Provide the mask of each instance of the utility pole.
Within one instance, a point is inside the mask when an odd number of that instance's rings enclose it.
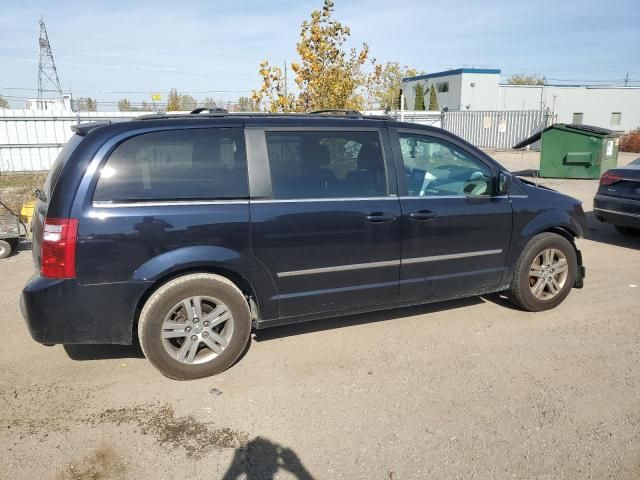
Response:
[[[287,66],[286,59],[283,60],[284,64],[284,95],[287,102],[286,104],[287,106],[285,107],[288,113],[288,90],[287,71]]]
[[[629,73],[627,72],[625,77],[624,86],[626,87],[628,84],[629,77]]]
[[[48,36],[45,24],[42,17],[39,22],[40,27],[39,46],[39,63],[38,86],[38,107],[44,110],[43,100],[45,96],[45,92],[55,92],[61,100],[63,96]]]

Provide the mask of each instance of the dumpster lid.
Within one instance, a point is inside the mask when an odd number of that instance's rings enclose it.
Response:
[[[618,134],[618,132],[611,130],[595,126],[578,124],[569,124],[557,123],[546,128],[521,141],[512,147],[514,149],[521,149],[541,139],[543,133],[557,127],[563,127],[567,129],[575,130],[588,133],[605,136],[607,135]]]
[[[574,130],[577,130],[600,135],[610,135],[616,133],[615,131],[604,128],[589,125],[575,124],[558,124]]]

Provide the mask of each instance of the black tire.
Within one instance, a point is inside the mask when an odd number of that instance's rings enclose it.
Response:
[[[10,243],[8,241],[4,240],[0,240],[0,259],[3,259],[9,256],[12,252],[12,247]]]
[[[10,245],[12,249],[12,252],[15,252],[17,249],[19,245],[20,239],[18,238],[12,238],[6,240]]]
[[[242,292],[230,281],[222,276],[204,273],[197,273],[183,276],[166,283],[153,293],[144,306],[141,312],[138,325],[138,332],[141,348],[146,357],[163,375],[176,380],[188,380],[211,376],[222,372],[231,366],[243,352],[250,338],[251,320],[248,304]],[[162,329],[165,318],[174,306],[183,300],[195,296],[210,296],[220,300],[228,307],[233,325],[233,332],[225,348],[214,358],[203,363],[186,364],[179,361],[168,353],[163,344]]]
[[[537,235],[529,241],[517,262],[514,270],[509,292],[509,296],[512,302],[527,311],[536,312],[552,309],[558,305],[567,297],[575,282],[578,266],[575,248],[567,239],[555,233],[546,232]],[[540,253],[549,248],[560,250],[567,259],[567,276],[561,289],[554,297],[547,300],[543,300],[536,297],[531,290],[530,283],[530,269],[533,262]]]
[[[626,235],[635,236],[640,235],[640,229],[638,228],[630,227],[626,226],[614,225],[614,228],[620,233]]]

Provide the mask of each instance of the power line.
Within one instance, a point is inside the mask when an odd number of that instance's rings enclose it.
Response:
[[[160,89],[141,91],[125,91],[105,90],[101,91],[81,89],[72,89],[76,92],[88,92],[108,94],[151,94],[166,91],[165,87]],[[198,94],[225,93],[249,93],[253,90],[205,90],[201,91],[179,90],[179,93]],[[14,87],[0,86],[0,90],[36,91],[39,89],[32,88]]]
[[[30,100],[31,97],[20,96],[10,95],[3,95],[2,98],[10,100],[19,101]],[[119,101],[107,100],[103,100],[93,99],[97,104],[104,105],[118,105]],[[131,102],[128,103],[132,106],[140,106],[147,105],[151,102],[147,101]],[[235,104],[240,102],[234,101],[227,101],[223,100],[224,103]],[[167,103],[158,103],[158,105],[164,105]]]

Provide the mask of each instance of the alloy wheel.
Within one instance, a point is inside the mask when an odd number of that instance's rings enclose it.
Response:
[[[551,300],[561,292],[565,285],[568,275],[568,263],[565,254],[560,250],[553,248],[549,248],[540,252],[534,259],[530,267],[529,274],[529,286],[532,294],[539,300]]]
[[[204,296],[194,296],[185,299],[173,306],[165,318],[162,327],[162,343],[166,352],[181,363],[190,364],[197,364],[206,363],[221,354],[228,345],[233,333],[234,322],[231,312],[227,305],[214,297]]]

